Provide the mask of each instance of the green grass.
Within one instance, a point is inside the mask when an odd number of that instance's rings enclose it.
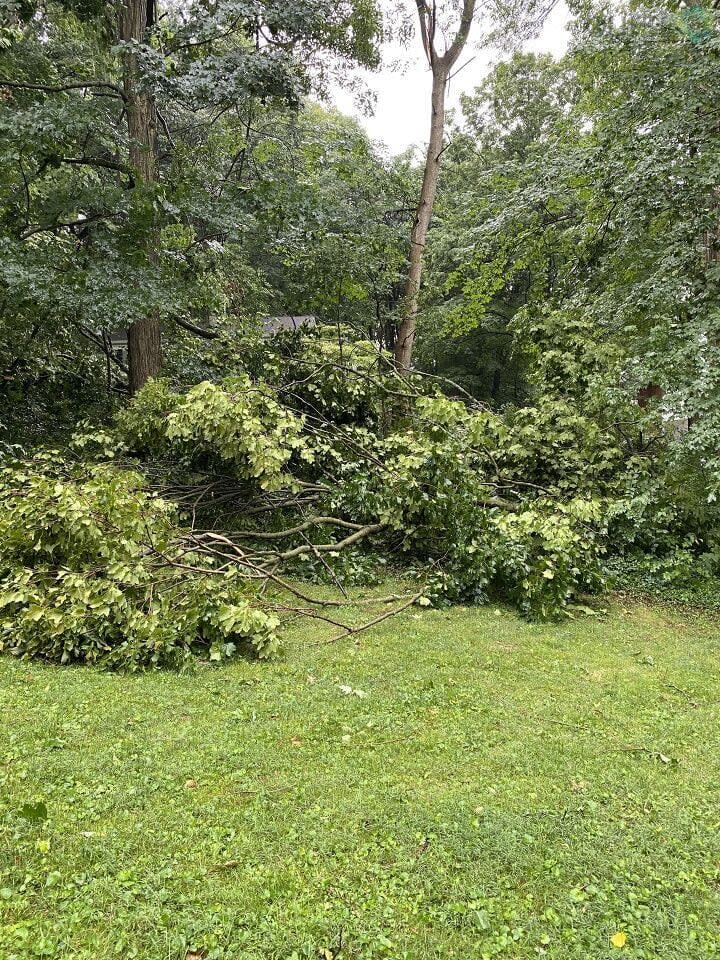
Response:
[[[0,658],[0,959],[46,957],[175,960],[196,955],[237,960],[256,958],[440,958],[702,958],[720,955],[720,632],[710,619],[636,605],[615,608],[607,619],[584,619],[558,626],[530,625],[494,608],[407,612],[354,642],[319,645],[317,628],[298,628],[283,660],[272,664],[242,663],[185,674],[111,675],[86,669],[47,667]],[[627,934],[624,949],[610,944],[615,933]],[[367,694],[342,693],[341,684]]]

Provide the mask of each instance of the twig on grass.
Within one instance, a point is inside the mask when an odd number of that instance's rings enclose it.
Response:
[[[357,627],[345,627],[345,632],[327,640],[318,642],[323,645],[334,643],[345,638],[365,631],[375,625],[401,612],[416,602],[425,592],[421,591],[412,596],[404,603]]]

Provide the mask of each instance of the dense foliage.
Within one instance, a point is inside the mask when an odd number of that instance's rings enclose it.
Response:
[[[2,567],[0,574],[3,646],[18,654],[136,666],[179,662],[205,649],[212,660],[247,647],[266,657],[276,649],[277,611],[290,610],[285,594],[298,595],[286,579],[308,572],[303,561],[321,558],[332,578],[332,563],[345,549],[362,543],[374,557],[409,565],[420,582],[416,596],[424,603],[503,598],[534,617],[553,618],[602,582],[599,560],[604,550],[602,504],[582,475],[583,461],[558,458],[546,486],[517,484],[511,473],[519,443],[530,460],[532,437],[523,416],[514,424],[489,411],[474,411],[439,394],[420,393],[404,402],[413,404],[412,415],[382,435],[356,423],[343,426],[289,407],[285,390],[245,376],[214,384],[205,381],[180,395],[162,381],[150,383],[122,414],[112,432],[78,436],[72,448],[84,455],[75,465],[51,455],[6,468],[2,481]]]
[[[354,64],[376,65],[383,24],[374,3],[301,3],[194,3],[165,9],[138,41],[117,40],[111,7],[69,3],[9,4],[0,35],[0,442],[7,456],[0,484],[0,577],[3,649],[53,658],[143,666],[248,650],[271,656],[283,620],[311,614],[330,621],[334,601],[307,595],[303,581],[345,585],[381,579],[388,567],[403,574],[415,603],[500,600],[543,619],[568,615],[608,581],[712,590],[720,571],[720,313],[720,135],[715,93],[720,79],[720,14],[702,5],[580,3],[571,13],[571,47],[561,60],[516,51],[464,103],[450,137],[428,242],[413,374],[399,378],[392,364],[419,172],[411,156],[389,160],[356,123],[310,100]],[[121,344],[142,316],[160,324],[164,353],[162,371],[129,401],[128,357]],[[156,111],[154,176],[142,175],[125,119],[133,82]],[[306,318],[300,330],[273,333],[288,315]]]
[[[145,315],[161,322],[166,370],[195,383],[227,362],[222,346],[266,314],[311,313],[334,322],[346,310],[348,320],[370,331],[383,324],[404,255],[399,242],[409,175],[401,164],[385,166],[356,122],[302,104],[310,92],[323,93],[332,75],[346,75],[352,63],[374,64],[380,28],[377,9],[370,3],[170,4],[149,28],[138,52],[141,83],[156,110],[154,180],[145,183],[131,163],[133,143],[126,124],[128,43],[115,37],[115,20],[121,4],[4,4],[0,59],[0,384],[3,402],[0,433],[37,437],[71,424],[79,406],[92,413],[126,390],[129,358],[112,341]]]
[[[615,503],[609,512],[611,549],[629,564],[640,564],[659,581],[717,575],[720,391],[717,378],[720,143],[714,94],[720,75],[718,12],[707,6],[677,7],[660,3],[579,5],[571,22],[572,42],[564,60],[519,53],[498,67],[481,89],[464,101],[464,120],[449,151],[441,219],[434,234],[431,255],[437,285],[429,291],[427,350],[459,381],[489,399],[522,403],[558,418],[569,401],[590,426],[582,451],[591,477],[595,470],[593,431],[610,432],[623,456],[602,468],[613,475]]]
[[[141,477],[136,473],[104,466],[68,465],[49,456],[16,468],[4,468],[0,498],[0,535],[4,544],[0,561],[0,648],[16,654],[39,656],[64,663],[76,661],[137,668],[149,665],[180,665],[193,655],[204,655],[216,661],[247,645],[260,656],[270,656],[277,649],[276,618],[252,607],[232,571],[219,577],[202,571],[203,559],[193,557],[174,540],[175,508],[171,503],[143,492]],[[185,566],[198,565],[196,577],[186,577]]]

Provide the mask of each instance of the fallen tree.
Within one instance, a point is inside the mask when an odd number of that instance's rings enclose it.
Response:
[[[46,452],[3,468],[0,503],[0,646],[16,654],[135,667],[182,663],[198,655],[215,660],[245,650],[264,658],[276,654],[283,625],[296,617],[312,617],[327,625],[331,639],[357,632],[410,605],[496,599],[511,602],[529,617],[554,618],[566,612],[583,592],[599,587],[603,536],[602,470],[610,471],[611,456],[596,461],[603,438],[573,410],[527,411],[504,417],[439,393],[431,379],[402,377],[369,361],[352,366],[327,357],[311,368],[302,354],[272,383],[243,374],[218,384],[204,382],[182,392],[163,381],[150,382],[109,429],[81,433],[64,454]],[[334,610],[351,605],[347,585],[380,578],[389,566],[400,572],[408,593],[364,599],[381,607],[346,623]],[[342,423],[335,413],[344,384],[359,414]],[[539,471],[537,447],[548,449],[548,431],[556,431],[554,460]],[[387,403],[412,414],[404,419],[388,420]],[[332,585],[331,595],[312,586],[317,581]],[[596,450],[595,472],[587,451]]]

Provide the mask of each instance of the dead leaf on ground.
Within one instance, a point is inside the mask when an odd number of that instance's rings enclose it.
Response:
[[[224,862],[224,863],[212,866],[208,869],[208,873],[211,874],[232,870],[239,866],[239,860],[232,859]]]

